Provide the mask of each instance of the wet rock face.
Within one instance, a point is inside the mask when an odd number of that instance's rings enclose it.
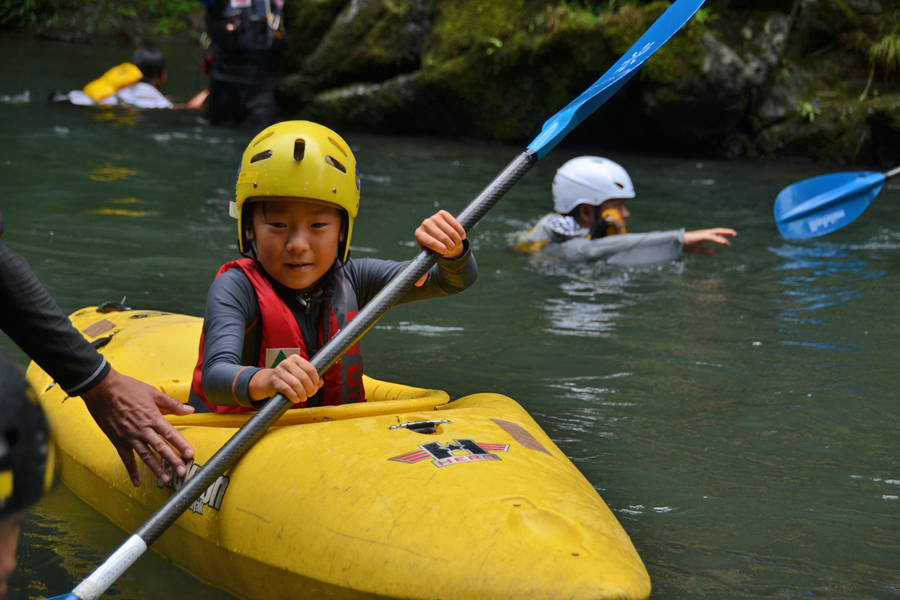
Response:
[[[290,72],[281,82],[281,91],[293,100],[293,116],[320,120],[339,130],[474,137],[526,144],[540,129],[542,122],[578,95],[605,72],[670,5],[663,1],[621,4],[614,12],[525,0],[299,0],[288,17],[292,30]],[[702,13],[659,50],[635,77],[566,141],[641,151],[687,153],[714,156],[787,154],[834,161],[887,160],[900,146],[900,116],[893,103],[899,83],[873,70],[864,52],[895,18],[900,30],[900,0],[718,0],[705,4]]]
[[[424,0],[351,0],[346,3],[325,34],[303,63],[300,73],[314,90],[327,89],[355,82],[381,82],[397,75],[410,72],[418,68],[421,49],[429,30],[429,19]]]
[[[776,12],[765,16],[765,21],[751,18],[740,26],[738,42],[729,45],[708,31],[699,41],[698,50],[701,56],[700,72],[690,77],[680,77],[671,84],[659,86],[645,94],[647,109],[662,130],[697,152],[720,155],[728,152],[735,143],[735,133],[747,119],[749,113],[763,94],[774,70],[779,64],[784,52],[790,28],[789,16]]]

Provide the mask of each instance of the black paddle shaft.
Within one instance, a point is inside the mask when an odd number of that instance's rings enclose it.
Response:
[[[279,394],[264,403],[246,423],[135,532],[149,546],[172,525],[189,506],[200,497],[213,481],[228,470],[293,405],[284,395]],[[425,248],[368,303],[349,324],[320,349],[310,362],[321,376],[386,313],[437,261],[440,255]],[[537,154],[529,149],[517,156],[458,216],[458,220],[467,232],[532,168],[538,159]]]

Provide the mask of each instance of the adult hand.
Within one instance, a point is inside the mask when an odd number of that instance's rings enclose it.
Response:
[[[732,246],[728,238],[737,236],[736,230],[725,228],[710,228],[712,229],[698,230],[685,232],[683,242],[685,252],[704,254],[708,256],[715,256],[716,252],[714,249],[701,246],[703,242],[714,242],[728,247]]]
[[[164,394],[154,387],[111,369],[103,381],[82,396],[90,413],[117,450],[135,486],[141,486],[142,477],[134,455],[135,451],[160,481],[168,483],[171,477],[153,451],[170,463],[178,476],[184,477],[188,472],[182,457],[189,460],[194,457],[194,449],[174,427],[162,416],[161,411],[178,415],[191,414],[194,409]]]
[[[465,230],[461,225],[449,212],[442,210],[424,221],[414,234],[420,250],[426,247],[440,254],[445,258],[452,259],[459,257],[462,253],[464,248],[463,240],[467,237]],[[427,274],[416,282],[416,287],[424,284],[427,278]]]

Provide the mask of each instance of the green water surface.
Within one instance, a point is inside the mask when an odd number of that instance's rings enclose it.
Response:
[[[787,183],[840,168],[785,162],[727,162],[608,154],[629,169],[639,197],[631,203],[630,231],[728,226],[740,231],[733,247],[712,258],[689,256],[682,262],[637,269],[561,264],[509,251],[510,236],[550,210],[549,186],[556,167],[580,152],[555,149],[470,234],[481,271],[477,285],[460,296],[393,309],[363,340],[367,374],[448,392],[455,398],[476,392],[501,392],[521,402],[596,488],[622,523],[648,567],[656,598],[900,597],[900,433],[897,371],[900,281],[900,186],[889,185],[858,222],[828,237],[794,244],[779,237],[771,216],[774,197]],[[210,128],[197,121],[198,113],[108,111],[51,105],[44,100],[53,88],[76,89],[131,54],[128,48],[76,46],[6,35],[0,38],[0,172],[6,242],[24,256],[66,312],[105,301],[202,316],[209,284],[221,263],[237,257],[235,222],[227,216],[241,151],[254,132]],[[505,146],[347,134],[362,170],[362,205],[353,240],[353,255],[405,259],[414,255],[413,229],[439,207],[457,213],[520,149]],[[31,511],[20,545],[20,569],[10,580],[10,598],[37,598],[65,593],[123,540],[126,535],[62,486]],[[229,597],[148,552],[110,592],[109,597],[170,600]],[[196,48],[169,48],[170,82],[165,91],[184,101],[202,86]],[[27,359],[4,337],[0,345],[24,364]]]

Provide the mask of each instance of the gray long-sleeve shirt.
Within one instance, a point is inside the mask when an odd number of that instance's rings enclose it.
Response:
[[[543,250],[549,254],[559,256],[569,261],[601,261],[610,264],[627,267],[636,267],[682,259],[684,229],[670,231],[635,234],[631,233],[611,236],[598,239],[575,238],[559,244],[547,245]]]
[[[255,290],[246,275],[239,269],[231,269],[217,278],[210,288],[204,325],[204,356],[202,374],[203,391],[209,401],[218,405],[247,405],[249,401],[249,381],[260,368],[256,366],[260,351],[259,306]],[[477,264],[466,243],[466,251],[456,260],[442,259],[429,271],[426,282],[420,287],[413,287],[397,304],[455,294],[470,286],[477,278]],[[368,258],[349,261],[341,268],[355,291],[360,309],[369,301],[408,263]],[[319,349],[318,333],[321,309],[314,304],[309,312],[297,301],[299,294],[270,278],[276,292],[292,311],[297,320],[309,357],[313,356]],[[312,398],[309,405],[314,406],[320,403],[321,398]]]
[[[586,230],[576,229],[562,231],[557,222],[560,216],[553,214],[543,216],[532,229],[520,235],[515,248],[534,250],[539,249],[549,255],[555,256],[571,262],[600,261],[610,264],[628,267],[634,267],[682,259],[684,243],[684,229],[638,234],[633,233],[608,236],[597,239],[588,239]]]

